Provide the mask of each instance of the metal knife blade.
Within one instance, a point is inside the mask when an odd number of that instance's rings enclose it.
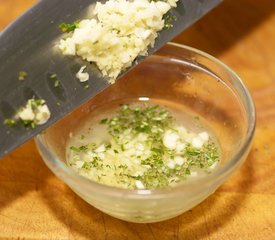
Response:
[[[91,98],[108,86],[107,79],[103,78],[97,68],[78,58],[72,58],[63,56],[56,48],[57,43],[61,39],[62,35],[58,27],[61,22],[65,22],[69,23],[86,17],[89,7],[97,0],[41,0],[4,30],[0,35],[0,123],[0,157],[8,153],[20,145],[72,111],[77,107]],[[180,33],[217,5],[222,0],[179,0],[177,8],[172,10],[171,14],[175,15],[177,20],[173,22],[173,27],[160,32],[155,44],[154,48],[149,49],[149,54],[151,54]],[[51,117],[46,124],[40,125],[33,129],[26,129],[24,126],[18,125],[14,127],[10,127],[3,124],[4,120],[14,115],[17,109],[25,105],[27,100],[34,97],[44,99],[46,102],[51,112]],[[77,81],[75,75],[79,68],[84,65],[88,65],[87,70],[90,75],[89,83],[81,83]],[[61,85],[57,88],[54,87],[49,75],[56,73]],[[19,71],[24,71],[29,73],[24,81],[18,81],[18,75]],[[143,60],[139,57],[138,62]]]

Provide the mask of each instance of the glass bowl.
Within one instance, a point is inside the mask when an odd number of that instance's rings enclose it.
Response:
[[[240,167],[246,158],[250,148],[254,133],[255,125],[255,109],[250,94],[240,79],[233,71],[220,61],[205,53],[189,47],[173,43],[169,43],[157,52],[147,58],[135,68],[126,74],[115,83],[67,116],[46,130],[46,132],[36,137],[36,143],[39,151],[48,167],[77,194],[94,207],[114,217],[132,222],[147,223],[165,220],[176,216],[190,209],[201,202],[211,194]],[[66,165],[66,158],[65,147],[70,135],[79,125],[88,113],[102,106],[107,106],[115,101],[128,100],[142,100],[151,98],[162,101],[177,102],[177,107],[181,108],[203,120],[212,130],[220,143],[221,153],[221,160],[218,167],[214,172],[203,177],[184,182],[174,187],[154,190],[135,190],[123,189],[102,185],[79,175]]]

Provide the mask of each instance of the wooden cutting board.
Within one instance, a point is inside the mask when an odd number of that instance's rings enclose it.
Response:
[[[155,240],[188,239],[194,240],[199,239],[215,240],[228,239],[240,240],[253,239],[275,239],[275,0],[258,1],[254,0],[225,0],[223,4],[178,37],[174,41],[195,47],[207,52],[219,58],[235,70],[248,86],[256,103],[257,113],[257,126],[255,140],[250,154],[242,168],[211,196],[201,204],[184,214],[168,221],[152,224],[136,224],[120,221],[104,214],[90,206],[78,197],[51,173],[44,164],[35,147],[34,142],[30,141],[4,158],[0,162],[0,239],[106,239],[110,240],[135,239]],[[0,29],[2,29],[21,13],[35,2],[34,0],[0,0]]]

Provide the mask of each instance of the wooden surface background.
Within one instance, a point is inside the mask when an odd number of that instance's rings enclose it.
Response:
[[[275,0],[225,0],[220,6],[174,40],[198,48],[219,58],[235,70],[248,86],[256,103],[257,113],[257,126],[254,144],[250,154],[243,167],[210,197],[198,206],[184,214],[168,221],[152,224],[134,224],[121,221],[106,215],[90,206],[78,197],[51,173],[44,164],[35,147],[34,142],[30,141],[7,156],[0,160],[0,239],[106,239],[110,240],[137,239],[155,240],[186,239],[205,239],[209,240],[234,239],[275,239],[275,86]],[[33,4],[35,0],[0,0],[0,29],[2,29],[21,13]]]

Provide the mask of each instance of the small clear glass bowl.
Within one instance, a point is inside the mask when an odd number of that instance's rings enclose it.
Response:
[[[176,216],[190,209],[201,202],[211,194],[241,166],[248,154],[254,134],[255,124],[255,110],[253,101],[247,89],[240,79],[233,71],[220,61],[205,53],[189,47],[173,43],[169,43],[157,52],[147,58],[139,65],[101,93],[49,128],[42,134],[36,137],[36,143],[39,151],[48,167],[76,193],[82,198],[93,206],[108,214],[117,218],[132,222],[147,223],[165,220]],[[155,190],[138,190],[120,189],[115,187],[105,186],[81,176],[66,165],[65,147],[70,133],[76,129],[87,114],[97,108],[122,99],[139,100],[145,98],[158,99],[180,103],[185,110],[201,118],[212,129],[220,144],[222,157],[218,167],[214,172],[203,177],[184,182],[174,187]]]

